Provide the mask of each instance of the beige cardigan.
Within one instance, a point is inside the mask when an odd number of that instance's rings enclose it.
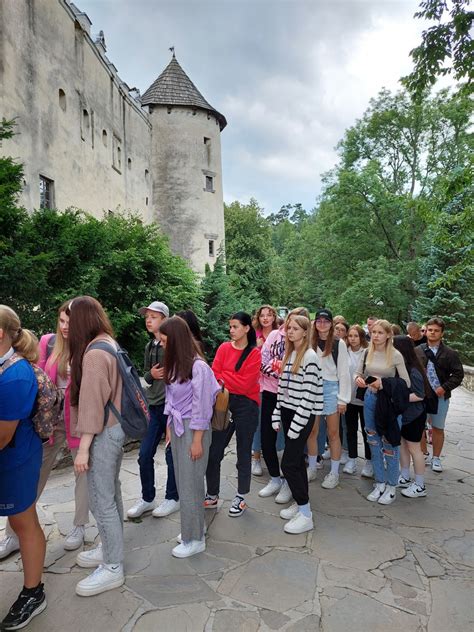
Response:
[[[82,378],[79,396],[79,402],[77,407],[71,406],[71,435],[78,436],[85,433],[100,434],[104,428],[104,413],[107,402],[111,399],[117,409],[121,412],[122,380],[117,365],[116,359],[106,351],[95,349],[90,351],[86,350],[83,357],[82,370]],[[106,341],[116,346],[115,341],[109,336],[105,334],[99,334],[90,344],[100,341]],[[118,421],[110,410],[106,427],[114,426]]]

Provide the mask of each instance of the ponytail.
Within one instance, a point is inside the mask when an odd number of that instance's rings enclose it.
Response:
[[[38,339],[30,330],[22,329],[19,317],[13,309],[5,305],[0,305],[0,327],[8,338],[12,347],[23,357],[30,362],[36,363],[39,357],[38,344]]]

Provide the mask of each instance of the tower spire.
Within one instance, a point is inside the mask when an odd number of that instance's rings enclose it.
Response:
[[[169,48],[169,51],[172,52],[172,57],[175,58],[175,47],[173,46]]]

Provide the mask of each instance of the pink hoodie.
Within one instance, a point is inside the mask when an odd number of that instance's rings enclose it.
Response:
[[[47,358],[47,349],[49,340],[55,335],[51,333],[41,337],[39,345],[40,356],[39,359],[38,366],[44,370],[55,384],[57,383],[57,378],[58,366],[57,362],[52,363],[50,358]],[[70,435],[70,382],[68,382],[65,392],[64,413],[64,419],[66,432],[67,442],[69,449],[79,449],[80,439]],[[50,443],[54,444],[54,434],[50,439]]]
[[[261,349],[261,364],[260,387],[260,392],[265,391],[277,393],[278,389],[279,372],[275,371],[273,364],[275,360],[280,361],[283,359],[285,346],[286,333],[283,324],[279,329],[271,331]]]

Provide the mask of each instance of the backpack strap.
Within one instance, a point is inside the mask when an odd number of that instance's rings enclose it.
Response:
[[[365,372],[367,359],[368,353],[368,349],[365,349],[364,353],[363,362],[362,374],[366,373]]]
[[[52,334],[49,338],[47,343],[46,350],[46,356],[45,360],[47,361],[51,355],[56,341],[56,334]]]

